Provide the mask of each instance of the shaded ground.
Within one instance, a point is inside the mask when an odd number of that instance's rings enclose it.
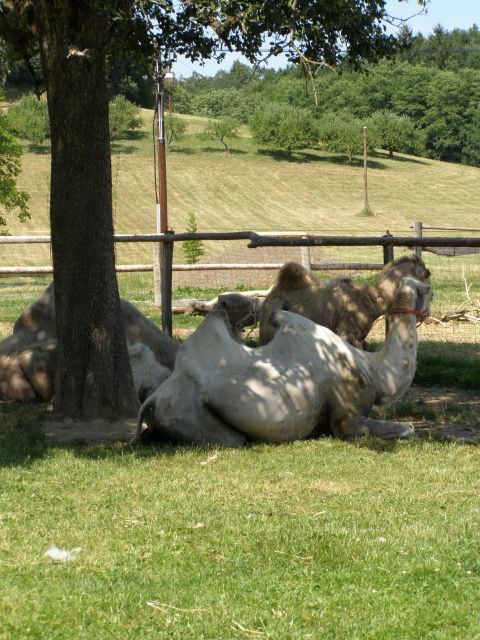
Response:
[[[405,395],[404,400],[413,402],[420,413],[424,410],[428,414],[432,412],[440,415],[444,412],[444,418],[432,420],[418,417],[410,419],[418,436],[428,438],[451,439],[463,444],[480,444],[480,398],[478,393],[463,391],[450,388],[437,388],[411,387]],[[451,413],[457,414],[452,418]]]
[[[412,415],[408,419],[414,425],[417,437],[454,440],[462,444],[480,444],[480,395],[448,388],[435,388],[411,387],[401,402],[412,402]],[[110,442],[115,441],[130,442],[135,435],[136,421],[132,419],[109,424],[100,420],[92,422],[54,421],[46,421],[43,426],[44,433],[53,439],[64,442],[78,440],[90,442]],[[435,419],[430,418],[435,414]],[[422,413],[428,417],[422,417]]]
[[[43,423],[42,429],[46,436],[58,441],[63,442],[83,441],[96,443],[121,441],[122,442],[129,442],[134,438],[136,429],[136,419],[118,421],[113,423],[101,420],[97,420],[89,422],[68,420],[62,421],[54,421],[48,420]]]

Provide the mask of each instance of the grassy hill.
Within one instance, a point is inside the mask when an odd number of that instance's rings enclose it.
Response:
[[[363,203],[363,160],[359,158],[350,165],[342,158],[317,149],[294,153],[292,157],[257,148],[245,128],[239,138],[232,141],[232,151],[227,155],[215,141],[200,140],[198,133],[205,127],[206,119],[182,115],[188,124],[187,135],[183,141],[174,144],[167,157],[169,217],[170,227],[179,232],[186,230],[188,213],[194,210],[200,230],[293,230],[332,234],[383,234],[387,230],[396,235],[410,235],[409,225],[416,218],[426,223],[467,226],[478,224],[480,169],[401,155],[389,158],[387,153],[377,152],[369,160],[369,201],[375,215],[367,218],[359,216]],[[152,136],[152,112],[144,110],[144,129],[113,145],[112,165],[115,226],[118,233],[149,233],[155,231],[155,202]],[[27,145],[23,159],[23,172],[19,182],[31,195],[31,220],[25,224],[11,222],[9,231],[14,234],[48,233],[49,159],[48,150],[32,152]],[[37,246],[26,254],[24,247],[11,248],[9,259],[31,264],[48,258],[49,248]],[[144,247],[128,259],[149,259],[150,249]],[[223,250],[218,245],[206,247],[210,253]]]

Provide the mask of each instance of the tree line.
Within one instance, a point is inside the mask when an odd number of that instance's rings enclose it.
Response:
[[[350,155],[361,150],[363,125],[371,128],[371,144],[391,151],[405,152],[440,160],[480,166],[480,33],[475,24],[471,29],[448,32],[438,25],[427,39],[420,35],[413,37],[408,29],[403,30],[400,39],[402,46],[395,57],[370,65],[361,73],[351,70],[347,64],[320,68],[314,80],[302,74],[302,68],[297,66],[277,71],[256,69],[235,61],[229,72],[221,71],[211,78],[196,74],[189,78],[181,78],[176,82],[173,100],[175,111],[250,125],[254,137],[260,144],[287,150],[312,146],[320,141],[329,149]]]

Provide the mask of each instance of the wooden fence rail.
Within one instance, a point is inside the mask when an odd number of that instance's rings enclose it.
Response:
[[[162,309],[162,329],[172,335],[172,271],[177,270],[192,270],[222,268],[252,269],[252,265],[173,265],[173,243],[189,240],[249,240],[248,247],[253,248],[269,246],[311,247],[316,246],[382,246],[384,263],[393,258],[393,247],[421,248],[426,247],[445,247],[480,248],[480,238],[464,237],[394,237],[388,233],[382,236],[370,237],[323,236],[310,234],[269,235],[248,231],[238,232],[204,232],[175,234],[171,232],[163,234],[114,235],[114,242],[137,242],[166,243],[169,249],[162,252],[160,301]],[[50,243],[50,236],[0,236],[0,244],[27,243]],[[33,269],[37,269],[36,273],[51,273],[51,267],[22,267],[20,273],[34,273]],[[117,270],[121,271],[128,267],[132,270],[150,270],[150,265],[119,265]],[[344,268],[366,268],[358,263],[350,264],[342,263]],[[256,265],[257,268],[278,268],[278,265]],[[13,273],[10,267],[4,267],[0,273]],[[312,269],[320,265],[310,265]],[[375,264],[375,268],[383,267]]]
[[[422,249],[438,255],[442,255],[450,257],[479,253],[480,249],[477,245],[468,244],[459,246],[457,245],[449,245],[445,244],[441,246],[429,243],[423,246],[417,245],[414,252],[420,257],[422,256]],[[440,226],[432,225],[426,225],[421,221],[415,220],[409,228],[413,228],[415,238],[422,238],[424,230],[462,231],[468,231],[472,233],[480,232],[480,228]]]

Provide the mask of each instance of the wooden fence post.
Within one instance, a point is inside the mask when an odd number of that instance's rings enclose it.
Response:
[[[172,287],[173,257],[174,241],[160,243],[163,245],[161,253],[161,301],[162,323],[162,330],[172,337]],[[167,231],[166,234],[173,234],[173,231]]]
[[[301,263],[304,268],[308,271],[311,271],[311,258],[310,247],[308,246],[302,246],[301,249]],[[305,236],[303,237],[307,237],[309,236]]]
[[[414,237],[419,237],[419,238],[423,237],[423,225],[422,221],[414,221],[413,224],[413,233]],[[414,253],[420,258],[422,258],[422,247],[419,246],[414,248]]]

